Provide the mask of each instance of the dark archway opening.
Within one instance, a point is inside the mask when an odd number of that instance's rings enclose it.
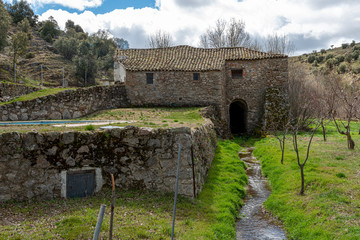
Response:
[[[230,125],[231,133],[234,134],[243,134],[247,132],[247,113],[248,111],[246,103],[243,101],[236,101],[232,103],[231,102],[229,109],[230,121]]]

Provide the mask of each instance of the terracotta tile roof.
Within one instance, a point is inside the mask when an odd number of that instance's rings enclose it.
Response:
[[[178,46],[174,47],[149,49],[118,49],[115,58],[118,59],[125,67],[129,71],[208,71],[213,70],[217,71],[221,70],[225,63],[225,60],[254,60],[274,58],[286,58],[286,55],[273,54],[256,51],[241,47],[227,48],[209,48],[211,49],[198,48],[187,46]]]

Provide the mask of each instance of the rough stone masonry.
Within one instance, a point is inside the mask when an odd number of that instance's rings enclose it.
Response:
[[[81,169],[96,168],[101,170],[102,180],[105,184],[110,184],[110,173],[115,174],[116,186],[122,189],[134,188],[139,189],[149,189],[173,193],[175,184],[178,150],[178,145],[182,144],[179,193],[186,196],[193,196],[193,187],[192,164],[190,151],[192,146],[194,147],[195,161],[195,170],[196,194],[200,192],[203,185],[214,155],[216,146],[216,135],[211,122],[195,129],[185,128],[159,129],[128,127],[103,131],[85,132],[50,132],[40,133],[36,132],[20,133],[15,132],[0,134],[0,202],[12,199],[25,200],[33,198],[50,199],[60,197],[62,188],[61,174],[65,171],[73,169]]]

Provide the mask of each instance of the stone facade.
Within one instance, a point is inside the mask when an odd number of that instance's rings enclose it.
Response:
[[[196,193],[200,193],[215,152],[216,144],[216,135],[212,124],[206,124],[195,129],[186,128],[158,129],[131,127],[103,131],[87,132],[57,132],[39,133],[35,132],[23,133],[16,132],[0,134],[0,202],[12,199],[23,200],[34,198],[50,199],[60,197],[63,190],[62,177],[65,171],[88,168],[100,168],[102,178],[100,186],[104,183],[110,185],[110,173],[114,174],[117,188],[125,189],[134,188],[173,192],[175,185],[178,151],[179,144],[181,144],[181,164],[179,188],[179,193],[186,196],[193,196],[193,182],[191,154],[191,145],[194,149]]]
[[[225,66],[226,82],[226,94],[225,98],[226,100],[225,104],[226,108],[225,116],[228,122],[230,120],[229,105],[235,101],[241,100],[246,103],[248,111],[247,118],[248,116],[248,131],[252,132],[257,128],[263,128],[266,99],[266,95],[267,89],[275,87],[280,88],[286,84],[288,77],[288,63],[286,58],[281,58],[277,59],[266,59],[251,61],[227,61]],[[232,79],[231,69],[243,69],[243,77],[239,79]],[[275,115],[277,109],[272,109]],[[268,112],[269,116],[272,112]]]
[[[221,120],[226,122],[231,129],[231,123],[240,119],[244,132],[252,133],[264,127],[264,119],[267,89],[276,87],[281,90],[288,79],[288,61],[286,56],[258,52],[243,48],[202,49],[185,46],[179,46],[171,48],[155,49],[118,50],[118,56],[120,60],[116,62],[114,72],[115,82],[124,82],[129,100],[135,106],[207,106],[212,105],[216,107]],[[233,103],[239,103],[243,115],[234,118],[230,109]],[[153,75],[150,84],[146,78],[149,74]],[[272,109],[273,113],[267,112],[269,116],[276,113],[277,109]],[[198,79],[194,81],[194,74],[198,74]],[[234,72],[242,73],[235,77]]]
[[[27,101],[19,102],[13,102],[13,103],[0,106],[0,119],[3,121],[15,121],[20,120],[24,121],[28,120],[49,119],[67,119],[78,118],[100,110],[115,108],[128,107],[130,106],[126,93],[126,88],[122,85],[117,85],[115,86],[99,86],[74,90],[67,90],[54,95],[46,96]]]
[[[28,94],[32,92],[40,90],[39,88],[35,87],[25,86],[27,85],[4,83],[0,83],[0,102],[10,101],[11,100],[15,98],[23,95]]]
[[[126,74],[126,88],[129,100],[134,106],[204,106],[215,105],[219,113],[219,118],[230,123],[230,116],[229,107],[232,102],[241,100],[246,102],[248,113],[247,126],[248,132],[254,132],[255,128],[261,128],[263,124],[265,105],[265,94],[268,88],[273,87],[280,87],[284,85],[288,78],[287,71],[287,58],[281,58],[279,59],[267,59],[248,61],[227,61],[223,71],[200,72],[200,80],[193,80],[193,72],[171,72],[167,71],[159,72],[154,72],[153,84],[146,84],[146,72],[138,72],[128,71]],[[231,69],[243,69],[243,77],[239,79],[232,79]]]

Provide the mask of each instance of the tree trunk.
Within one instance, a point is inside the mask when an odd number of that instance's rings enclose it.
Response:
[[[304,165],[298,165],[300,166],[301,174],[301,186],[300,195],[304,195]]]
[[[346,135],[347,136],[348,148],[349,149],[353,150],[355,146],[355,142],[353,141],[351,137],[351,133],[349,132],[347,132]]]
[[[285,139],[282,144],[282,148],[281,149],[282,153],[281,160],[281,164],[283,164],[284,155],[285,147]]]
[[[321,124],[323,136],[323,140],[326,141],[326,130],[324,125],[323,122]]]

